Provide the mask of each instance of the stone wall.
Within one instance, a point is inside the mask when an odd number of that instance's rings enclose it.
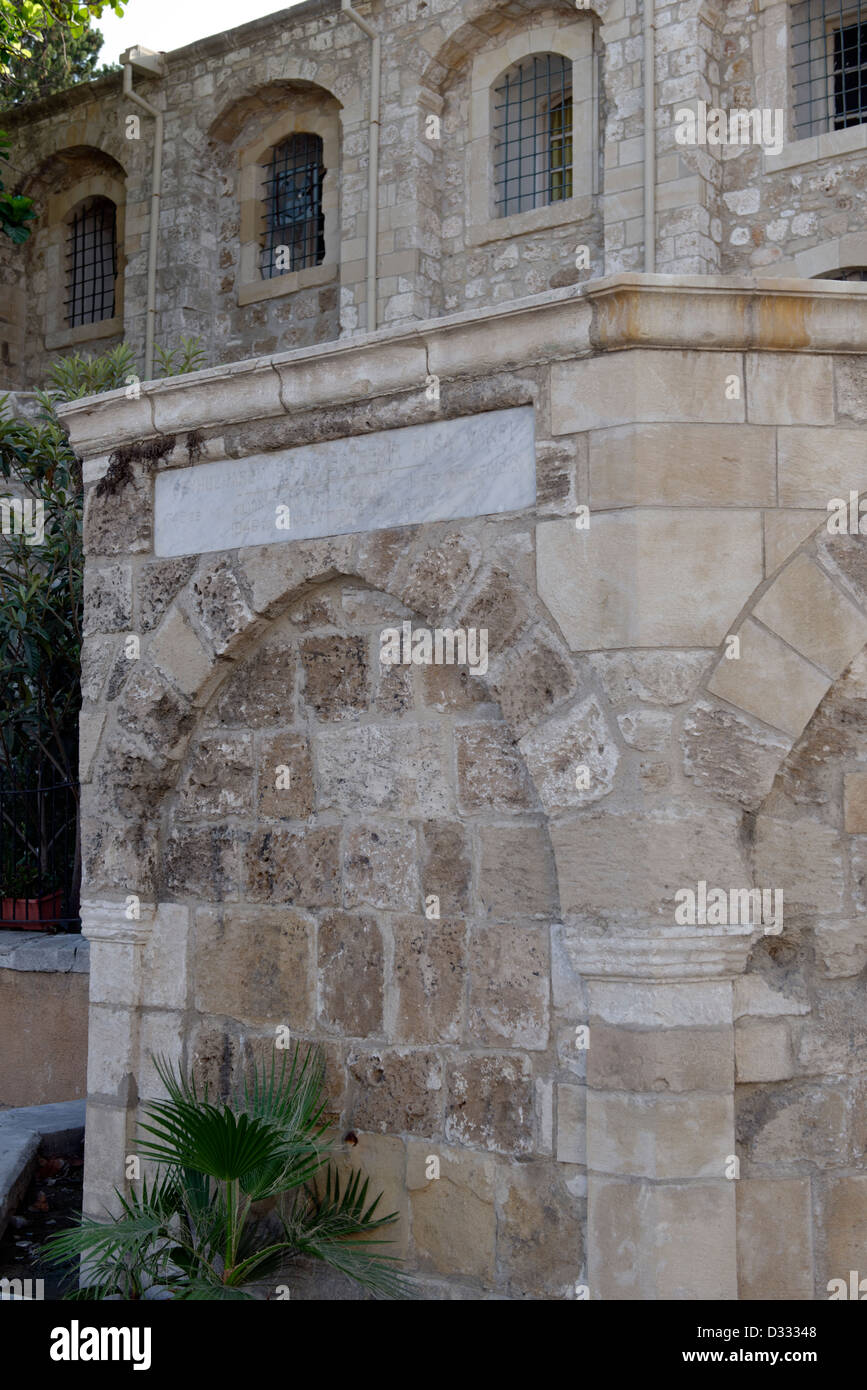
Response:
[[[455,0],[432,9],[424,0],[371,5],[361,0],[360,9],[382,35],[377,323],[397,324],[503,302],[624,270],[644,269],[643,14],[635,0],[604,0],[584,9],[562,0]],[[171,348],[184,333],[202,336],[209,365],[321,343],[365,331],[370,42],[331,0],[309,2],[167,54],[164,77],[135,76],[137,90],[166,115],[158,259],[156,341]],[[796,139],[789,78],[788,7],[684,2],[655,8],[656,269],[675,275],[754,271],[812,276],[867,262],[864,234],[865,125],[807,139]],[[5,285],[0,300],[3,378],[11,386],[36,386],[57,352],[110,347],[123,334],[141,356],[145,330],[152,122],[123,98],[118,75],[36,103],[3,118],[12,135],[14,180],[34,197],[40,222],[25,250],[2,249]],[[573,63],[575,177],[570,200],[505,218],[491,216],[490,87],[510,63],[545,50],[568,55]],[[301,122],[327,135],[326,198],[330,200],[324,264],[267,281],[257,279],[256,244],[261,230],[254,167],[269,139],[277,140]],[[120,237],[122,309],[111,322],[63,331],[62,195],[69,185],[71,198],[115,188],[125,217]],[[753,146],[684,146],[675,140],[676,112],[701,103],[781,110],[786,144],[777,157]]]
[[[225,1088],[247,1058],[270,1054],[279,1027],[325,1046],[337,1132],[401,1214],[400,1247],[431,1298],[816,1298],[863,1237],[864,1061],[856,1021],[865,960],[859,833],[863,779],[856,741],[867,624],[860,538],[828,536],[827,501],[861,491],[865,291],[857,286],[622,276],[512,304],[154,385],[136,402],[118,393],[63,408],[87,480],[86,675],[82,722],[84,928],[93,945],[86,1203],[108,1202],[133,1146],[138,1102],[159,1093],[151,1054],[168,1053]],[[375,432],[385,459],[393,429],[529,406],[535,417],[536,505],[450,522],[428,514],[386,531],[359,491],[357,533],[210,551],[205,505],[196,554],[162,556],[153,536],[153,477],[139,464],[130,483],[97,491],[115,443],[165,436],[156,479],[236,459],[240,495],[255,459],[303,459],[307,445],[342,439],[349,468],[353,438]],[[483,676],[435,666],[384,670],[377,657],[382,629],[405,623],[487,630],[491,663]],[[675,905],[699,886],[782,891],[780,923],[684,921]],[[138,660],[123,655],[128,634],[141,638]],[[428,1155],[440,1158],[440,1179],[425,1176]],[[439,401],[425,389],[428,372],[441,379]]]
[[[78,935],[55,936],[23,930],[1,930],[0,935],[0,1108],[41,1105],[83,1098],[86,1094],[89,944]]]

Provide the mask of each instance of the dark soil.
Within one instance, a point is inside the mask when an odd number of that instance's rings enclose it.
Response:
[[[43,1279],[45,1300],[61,1299],[65,1286],[63,1274],[45,1264],[40,1257],[40,1246],[49,1235],[74,1223],[81,1213],[83,1178],[83,1139],[76,1151],[58,1157],[39,1157],[34,1178],[15,1215],[11,1217],[0,1244],[0,1278]]]

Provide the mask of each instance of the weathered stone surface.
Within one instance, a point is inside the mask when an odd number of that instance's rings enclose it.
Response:
[[[150,561],[139,570],[136,577],[136,588],[138,604],[138,623],[142,632],[150,631],[158,626],[166,610],[189,579],[196,567],[197,557],[187,556]]]
[[[630,1092],[729,1092],[734,1083],[733,1038],[730,1028],[661,1028],[645,1030],[614,1027],[601,1021],[591,1023],[587,1062],[587,1084],[595,1089]]]
[[[753,423],[800,425],[829,425],[834,419],[833,359],[829,356],[799,354],[794,358],[788,353],[754,352],[746,356],[746,385],[749,419]]]
[[[232,907],[221,910],[202,908],[196,912],[194,946],[195,1007],[202,1013],[232,1017],[244,1023],[271,1022],[289,1027],[294,1035],[311,1027],[313,1022],[313,970],[314,922],[298,911]]]
[[[177,610],[172,610],[151,643],[148,654],[153,663],[170,678],[176,687],[184,694],[191,697],[195,696],[205,685],[212,670],[212,659],[183,615]]]
[[[442,919],[465,916],[470,908],[472,869],[466,831],[459,821],[429,821],[421,825],[422,852],[421,865],[422,892],[426,900],[431,895],[437,896],[440,915]]]
[[[448,779],[447,746],[444,731],[436,727],[403,725],[398,736],[394,726],[367,724],[317,732],[314,741],[319,790],[318,809],[342,809],[350,805],[358,814],[387,810],[406,811],[415,809],[428,816],[448,816],[454,800]]]
[[[747,716],[715,702],[702,699],[690,709],[683,722],[684,771],[696,784],[727,800],[733,801],[750,811],[756,809],[769,793],[780,765],[791,747],[791,740],[751,721]]]
[[[353,719],[366,710],[370,700],[369,677],[366,644],[363,638],[334,636],[306,638],[300,645],[301,660],[304,673],[304,697],[307,705],[319,719],[329,720]]]
[[[588,447],[586,435],[578,434],[573,439],[554,442],[536,442],[536,481],[537,509],[540,514],[561,516],[573,514],[578,500],[578,495],[576,474],[582,466],[586,469]]]
[[[743,1019],[735,1027],[735,1053],[738,1082],[764,1082],[790,1079],[793,1073],[793,1061],[789,1027],[784,1018],[755,1021]]]
[[[493,699],[486,680],[475,675],[466,667],[431,664],[421,668],[421,679],[422,697],[426,705],[439,711],[470,710],[475,706]]]
[[[867,963],[867,919],[857,918],[852,921],[847,920],[822,922],[816,925],[814,935],[817,956],[824,974],[831,978],[845,977],[859,975]]]
[[[259,816],[284,820],[304,820],[313,813],[315,805],[312,763],[309,743],[305,735],[288,733],[259,736],[256,755],[257,773],[257,808]]]
[[[494,1275],[497,1220],[495,1201],[497,1165],[490,1156],[411,1141],[408,1146],[407,1175],[412,1214],[413,1246],[422,1268],[429,1268],[445,1274],[458,1267],[465,1277],[491,1281]],[[427,1180],[425,1173],[428,1156],[432,1151],[440,1160],[440,1178]]]
[[[467,1039],[471,1044],[494,1047],[504,1045],[529,1049],[544,1049],[549,1042],[549,946],[547,929],[499,925],[476,928],[470,935],[469,970],[469,1006]]]
[[[593,508],[653,505],[704,506],[773,506],[776,502],[776,443],[773,429],[738,425],[677,424],[629,424],[591,434],[590,459],[590,497]]]
[[[616,742],[603,712],[595,696],[571,708],[566,714],[554,716],[522,737],[519,744],[545,810],[550,815],[596,801],[607,795],[613,788],[620,756]]]
[[[813,1297],[812,1217],[809,1180],[801,1178],[777,1179],[746,1178],[736,1182],[738,1234],[738,1290],[740,1299],[759,1300],[807,1300]]]
[[[467,586],[479,564],[480,556],[478,542],[470,535],[455,532],[445,534],[441,539],[424,547],[410,558],[408,575],[395,587],[400,597],[409,608],[420,614],[430,623],[438,623],[453,607],[460,594]]]
[[[504,725],[479,722],[458,727],[455,735],[459,797],[464,810],[473,811],[489,807],[494,809],[529,808],[537,803],[524,761],[508,727]]]
[[[98,497],[96,487],[87,490],[84,518],[84,545],[87,555],[108,556],[124,553],[139,553],[150,549],[152,525],[151,491],[149,482],[137,467],[134,480],[115,495]]]
[[[745,1147],[751,1160],[757,1164],[778,1166],[791,1161],[793,1153],[802,1161],[830,1167],[839,1162],[849,1153],[849,1138],[847,1118],[847,1095],[845,1089],[816,1082],[792,1083],[787,1085],[755,1087],[742,1096],[738,1094],[737,1115],[738,1144]]]
[[[736,1183],[722,1179],[715,1181],[648,1185],[591,1175],[588,1184],[588,1265],[591,1297],[604,1300],[699,1300],[704,1298],[733,1300],[738,1297],[734,1213]],[[616,1255],[623,1248],[653,1252],[644,1260],[624,1260]]]
[[[851,834],[867,834],[867,771],[844,774],[844,829]]]
[[[670,742],[673,718],[669,711],[637,708],[625,711],[617,720],[622,737],[629,746],[645,752],[661,751],[667,748]]]
[[[251,627],[254,621],[254,615],[245,598],[237,576],[227,560],[214,560],[209,557],[192,582],[189,590],[190,606],[207,638],[218,655],[225,653],[239,635]]]
[[[132,580],[130,567],[121,565],[98,567],[91,564],[86,567],[84,591],[84,634],[117,632],[129,628],[132,620]]]
[[[192,725],[194,716],[188,702],[169,686],[154,668],[143,664],[138,664],[132,676],[126,683],[123,698],[118,707],[117,719],[121,727],[145,740],[150,746],[171,757],[185,744],[185,737]]]
[[[382,1194],[376,1215],[381,1216],[395,1213],[399,1219],[381,1232],[381,1237],[389,1242],[385,1252],[401,1259],[406,1257],[409,1238],[409,1198],[406,1181],[406,1146],[402,1139],[365,1132],[357,1134],[355,1144],[345,1146],[345,1152],[337,1156],[336,1163],[340,1173],[361,1170],[370,1180],[369,1198]]]
[[[602,682],[606,695],[615,706],[638,700],[653,705],[671,706],[683,703],[693,695],[710,664],[710,657],[704,652],[672,651],[637,651],[633,652],[593,653],[588,660]]]
[[[637,647],[716,647],[762,578],[762,519],[759,511],[670,508],[638,508],[594,515],[590,528],[578,531],[569,519],[539,523],[537,530],[537,579],[539,593],[573,651]],[[712,557],[725,553],[727,564],[721,567]]]
[[[446,1121],[446,1136],[448,1141],[510,1155],[520,1156],[532,1153],[535,1147],[533,1097],[533,1083],[528,1059],[515,1055],[500,1054],[481,1057],[467,1057],[455,1061],[449,1066]]]
[[[553,856],[545,827],[525,825],[518,827],[482,828],[479,832],[479,896],[482,909],[488,918],[513,918],[517,916],[549,918],[556,913],[557,891]]]
[[[558,1084],[556,1088],[557,1104],[557,1144],[556,1155],[558,1162],[586,1165],[587,1159],[586,1119],[586,1087],[568,1084]]]
[[[237,1071],[241,1057],[241,1045],[239,1039],[226,1025],[214,1020],[208,1019],[201,1021],[194,1030],[191,1040],[191,1067],[194,1078],[200,1090],[207,1086],[210,1101],[227,1099],[235,1083]]]
[[[339,883],[339,831],[333,827],[310,828],[294,831],[278,827],[257,830],[250,835],[244,847],[244,879],[247,897],[252,901],[278,903],[303,907],[332,905],[338,901]]]
[[[487,632],[487,648],[491,657],[513,643],[518,635],[532,620],[527,594],[506,570],[496,565],[485,569],[479,577],[472,593],[459,608],[457,624],[465,629],[473,628]]]
[[[733,1015],[735,1019],[745,1016],[762,1017],[770,1017],[795,1016],[809,1013],[810,1005],[807,1000],[794,998],[771,987],[763,976],[755,973],[748,973],[735,979],[733,993]]]
[[[537,1161],[514,1168],[509,1172],[507,1195],[502,1205],[502,1219],[498,1242],[498,1255],[507,1293],[513,1298],[530,1296],[550,1300],[567,1298],[579,1281],[584,1259],[584,1207],[567,1188],[562,1177],[551,1163]]]
[[[603,816],[596,814],[568,824],[558,823],[551,826],[551,837],[557,868],[561,908],[564,914],[597,913],[608,920],[646,920],[650,915],[674,924],[677,891],[696,886],[701,879],[712,885],[752,886],[752,875],[739,841],[736,815],[721,812],[712,820],[705,814],[653,817],[640,814]]]
[[[741,656],[736,660],[721,659],[707,685],[709,691],[791,737],[799,735],[830,686],[830,680],[805,659],[751,619],[747,619],[740,628]]]
[[[827,1222],[827,1278],[842,1278],[849,1284],[849,1271],[855,1269],[863,1279],[864,1251],[867,1241],[867,1175],[858,1174],[849,1176],[833,1176],[829,1182]]]
[[[350,1080],[348,1114],[355,1127],[369,1131],[434,1136],[442,1133],[443,1093],[442,1062],[434,1052],[393,1049],[374,1051],[355,1049],[348,1053],[347,1067]]]
[[[127,824],[103,821],[88,814],[82,829],[83,885],[87,892],[105,891],[111,894],[137,893],[146,899],[152,898],[156,876],[158,827],[144,818]]]
[[[497,677],[496,688],[503,715],[517,738],[578,692],[578,683],[568,651],[548,628],[539,627],[526,640],[507,654]]]
[[[233,827],[215,826],[206,828],[178,827],[172,829],[166,839],[163,874],[166,891],[172,895],[197,898],[204,902],[238,899],[240,893],[242,853],[245,848],[242,836]]]
[[[381,932],[374,918],[366,915],[334,911],[325,915],[320,923],[318,938],[319,1018],[326,1028],[348,1036],[365,1037],[380,1032],[383,1020],[384,959]]]
[[[278,632],[267,638],[251,656],[231,675],[221,691],[211,715],[210,722],[245,728],[258,728],[292,723],[294,716],[294,694],[296,677],[297,655],[294,645],[289,638]]]
[[[396,997],[394,1037],[398,1043],[441,1043],[458,1041],[462,1034],[466,972],[466,928],[464,922],[451,920],[430,920],[420,916],[400,918],[393,923],[394,951],[393,986]]]
[[[379,589],[387,590],[398,561],[408,550],[418,531],[418,527],[399,527],[367,532],[359,539],[355,565],[356,572],[371,585]]]
[[[204,737],[191,747],[186,769],[179,786],[176,813],[181,819],[213,819],[251,811],[253,806],[253,766],[252,735],[245,735]]]
[[[346,906],[369,906],[396,911],[418,911],[420,907],[420,892],[417,869],[417,837],[414,827],[381,823],[376,826],[368,825],[357,826],[345,833],[343,857],[343,877]]]
[[[699,1093],[648,1096],[588,1089],[586,1094],[587,1116],[587,1165],[592,1171],[660,1179],[680,1179],[724,1176],[726,1156],[731,1153],[734,1131],[732,1093],[709,1095]]]
[[[824,914],[841,911],[843,907],[844,880],[843,847],[839,833],[832,828],[804,819],[793,821],[778,820],[762,815],[757,818],[755,830],[754,863],[757,885],[780,887],[784,893],[784,910],[792,916],[799,910],[817,911]],[[791,852],[796,843],[798,847],[797,855]]]
[[[754,613],[759,620],[833,677],[838,675],[867,643],[867,619],[814,562],[805,555],[799,555],[780,573],[755,606]]]
[[[798,1069],[806,1075],[828,1075],[863,1074],[867,1069],[867,1039],[863,1030],[864,997],[863,984],[856,980],[840,980],[817,990],[812,1010],[798,1026],[796,1050]]]

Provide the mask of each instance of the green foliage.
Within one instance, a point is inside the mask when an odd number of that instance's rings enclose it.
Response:
[[[14,99],[15,66],[34,58],[34,48],[48,32],[56,29],[74,43],[88,34],[92,20],[98,18],[108,8],[122,18],[124,6],[119,0],[24,0],[0,0],[0,106],[8,107]],[[29,238],[30,230],[25,224],[34,218],[31,200],[20,195],[8,195],[0,178],[0,233],[17,245]],[[6,159],[7,138],[0,131],[0,159]]]
[[[102,1222],[83,1218],[78,1226],[50,1236],[43,1250],[50,1263],[74,1266],[81,1260],[85,1286],[66,1295],[75,1299],[140,1298],[148,1288],[186,1301],[263,1298],[266,1284],[279,1283],[292,1259],[300,1255],[328,1262],[379,1297],[405,1298],[413,1289],[394,1257],[380,1253],[380,1230],[397,1219],[395,1214],[377,1215],[380,1197],[369,1200],[369,1181],[356,1171],[341,1179],[329,1158],[333,1148],[326,1137],[323,1060],[320,1051],[310,1048],[302,1059],[297,1044],[290,1064],[254,1066],[227,1102],[214,1105],[195,1083],[159,1058],[154,1061],[168,1098],[147,1105],[149,1123],[143,1124],[138,1151],[157,1165],[155,1178],[127,1196],[117,1193],[121,1213]]]
[[[30,199],[20,195],[11,195],[6,192],[2,177],[0,177],[0,234],[4,235],[16,244],[21,244],[30,236],[30,229],[25,224],[35,217]],[[8,162],[9,141],[7,136],[0,130],[0,161]]]
[[[41,411],[37,421],[14,419],[7,410],[7,397],[0,397],[0,477],[18,485],[13,490],[41,506],[43,539],[36,543],[23,531],[4,535],[0,555],[0,668],[4,673],[0,701],[0,760],[12,777],[37,761],[51,766],[62,780],[74,780],[77,719],[80,700],[79,685],[83,572],[81,525],[83,495],[80,463],[52,411],[50,398],[40,394]]]
[[[163,377],[167,377],[197,371],[205,365],[205,352],[200,338],[195,336],[187,337],[182,336],[178,347],[167,350],[157,345],[155,352],[158,366]]]
[[[98,66],[98,59],[103,41],[101,33],[92,27],[80,34],[68,33],[60,26],[48,30],[41,38],[31,41],[30,57],[18,56],[10,58],[7,71],[0,84],[0,98],[4,109],[24,104],[119,70],[118,65]]]
[[[119,388],[136,379],[134,354],[130,346],[125,342],[99,356],[86,356],[77,352],[54,360],[49,370],[47,389],[53,401],[69,401],[93,394],[97,394]]]

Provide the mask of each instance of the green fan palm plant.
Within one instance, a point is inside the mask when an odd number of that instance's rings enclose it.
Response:
[[[154,1178],[126,1197],[117,1192],[121,1213],[104,1221],[89,1219],[48,1239],[43,1252],[55,1265],[81,1261],[83,1284],[66,1297],[96,1299],[164,1296],[187,1300],[263,1298],[299,1255],[322,1260],[382,1298],[409,1297],[413,1288],[394,1257],[380,1252],[382,1228],[396,1221],[396,1214],[376,1215],[381,1196],[368,1200],[369,1180],[353,1170],[341,1179],[331,1159],[334,1149],[325,1120],[324,1067],[320,1051],[310,1048],[302,1059],[296,1045],[290,1064],[255,1066],[226,1103],[211,1103],[206,1085],[200,1096],[194,1077],[183,1076],[161,1059],[154,1061],[168,1098],[150,1103],[138,1150],[157,1165]]]

